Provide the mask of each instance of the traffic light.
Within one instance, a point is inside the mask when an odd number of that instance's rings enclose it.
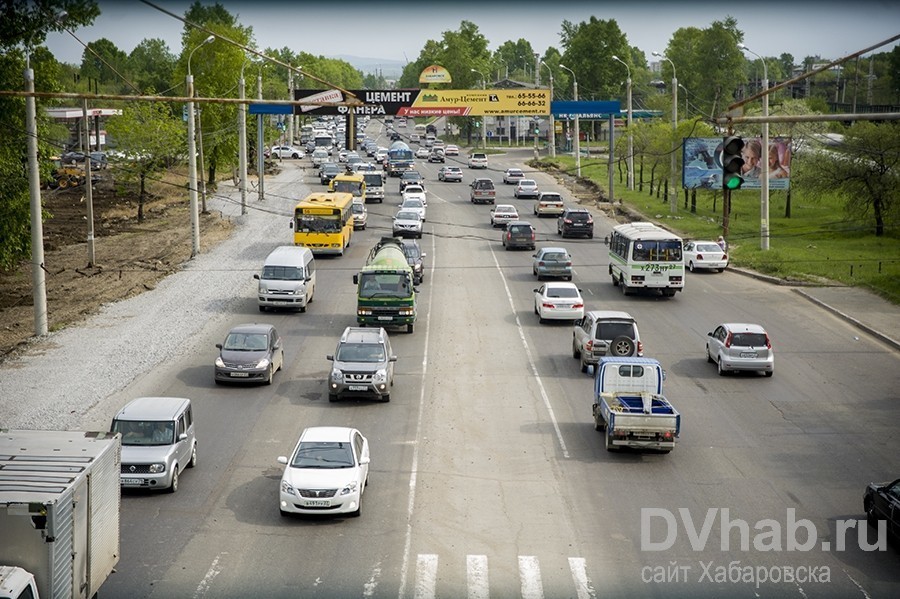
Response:
[[[723,143],[722,163],[723,173],[723,188],[730,190],[740,189],[744,181],[741,173],[744,162],[742,155],[742,150],[745,144],[741,137],[735,136],[729,136],[724,138]]]
[[[475,121],[475,123],[474,124],[476,129],[481,127],[481,123],[479,121]]]

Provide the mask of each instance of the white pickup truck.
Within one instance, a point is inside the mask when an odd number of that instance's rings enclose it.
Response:
[[[666,375],[657,360],[649,358],[631,357],[602,357],[596,369],[594,399],[592,407],[595,430],[603,432],[607,451],[615,451],[622,447],[631,447],[656,450],[667,454],[674,448],[676,440],[680,433],[680,414],[662,394],[662,383]]]

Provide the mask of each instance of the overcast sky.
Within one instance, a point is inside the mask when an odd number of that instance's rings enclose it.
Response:
[[[682,27],[706,28],[712,22],[732,15],[745,35],[744,43],[758,54],[775,57],[786,51],[799,63],[806,55],[832,59],[858,51],[900,34],[900,3],[895,0],[818,1],[796,0],[741,2],[607,0],[551,2],[451,0],[447,1],[353,0],[326,1],[220,0],[221,4],[244,26],[251,26],[259,49],[286,47],[323,56],[349,55],[365,58],[414,61],[427,40],[439,40],[444,32],[458,30],[462,20],[472,21],[488,40],[492,52],[503,42],[525,38],[541,55],[551,46],[559,47],[561,25],[564,20],[579,24],[592,16],[604,20],[615,19],[630,44],[643,50],[650,61],[652,51],[664,51],[674,31]],[[92,26],[72,31],[84,44],[105,37],[128,54],[144,38],[162,38],[173,53],[180,53],[181,22],[138,0],[98,0],[102,13]],[[59,61],[80,64],[83,47],[68,33],[53,33],[46,43]],[[190,1],[150,0],[154,4],[183,17]],[[897,42],[874,51],[889,51]]]

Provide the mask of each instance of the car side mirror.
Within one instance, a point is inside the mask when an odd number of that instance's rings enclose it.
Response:
[[[293,220],[291,220],[289,224],[289,228],[292,229],[293,229]]]
[[[286,465],[288,464],[288,460],[286,456],[278,456],[276,459],[277,463],[284,464],[282,465]]]
[[[367,456],[365,456],[360,458],[359,463],[361,465],[365,465],[369,463],[370,462],[370,458]]]
[[[427,254],[423,252],[419,255],[423,258],[427,257]]]
[[[223,349],[223,344],[219,343],[218,343],[214,346],[220,350]]]
[[[539,292],[539,289],[537,288],[536,288],[532,290],[536,293]]]
[[[354,274],[352,278],[354,284],[358,284],[358,274]]]
[[[188,436],[186,433],[183,432],[178,435],[178,441],[182,441],[187,440]]]
[[[398,358],[396,355],[392,355],[389,357],[389,361],[392,362],[396,362]]]
[[[260,275],[258,274],[254,274],[253,277],[254,279],[259,280],[260,280]]]
[[[330,354],[328,354],[327,356],[326,354],[326,359],[330,361],[334,361],[334,355]]]
[[[709,332],[708,331],[707,336],[712,337],[714,334],[714,332]]]

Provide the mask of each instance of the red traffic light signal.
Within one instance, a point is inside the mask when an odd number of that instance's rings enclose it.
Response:
[[[745,144],[743,140],[738,136],[729,136],[724,138],[723,143],[722,165],[723,171],[723,188],[731,190],[739,189],[742,185],[744,181],[741,173],[744,162],[742,155],[742,150]]]

